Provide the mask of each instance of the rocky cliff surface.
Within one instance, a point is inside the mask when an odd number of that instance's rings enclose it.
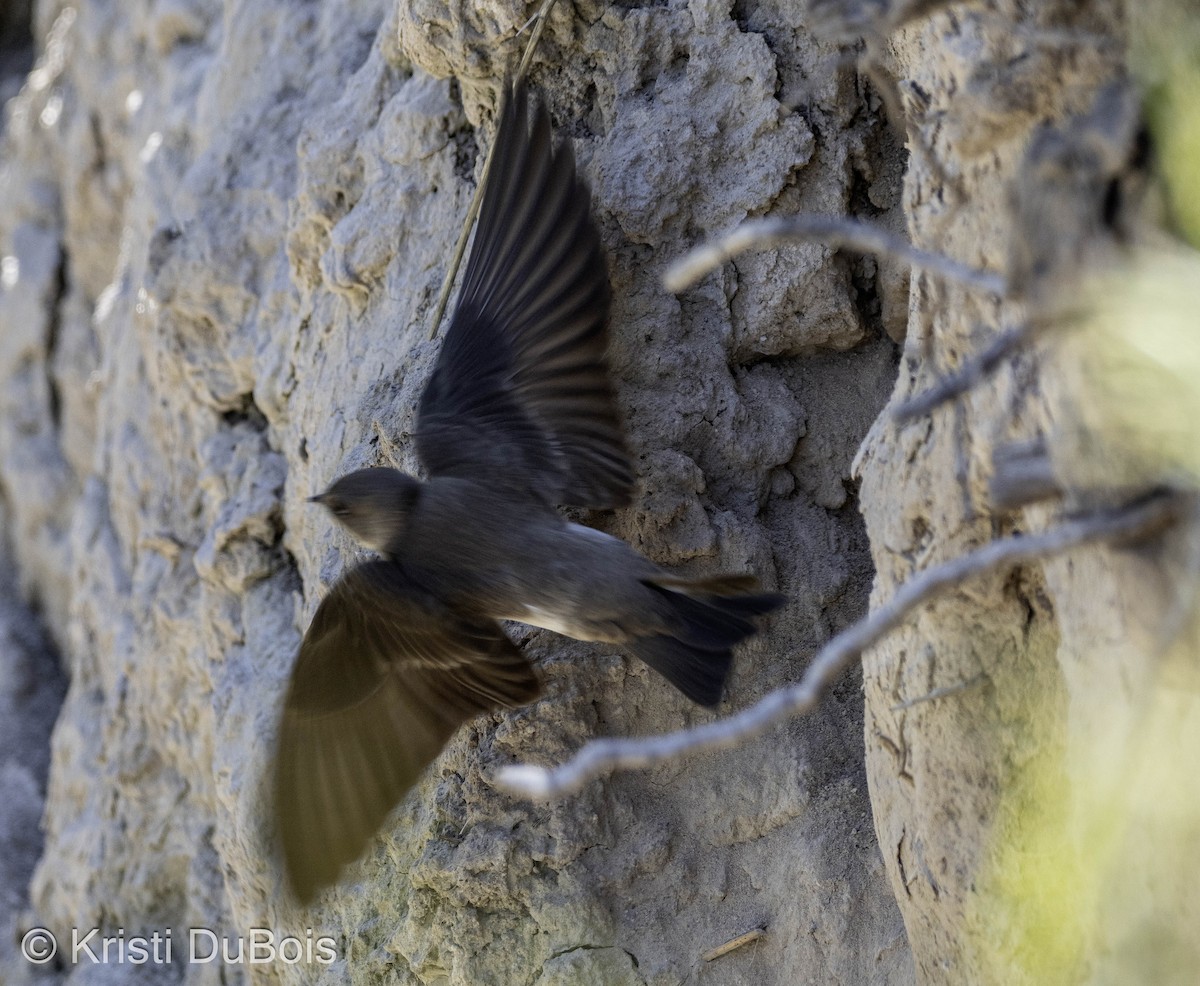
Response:
[[[549,686],[535,705],[465,726],[342,884],[305,913],[283,898],[265,787],[282,693],[302,630],[355,548],[304,500],[344,471],[376,463],[414,470],[413,412],[439,344],[428,336],[434,302],[490,140],[498,90],[524,47],[528,4],[157,0],[145,5],[49,0],[0,15],[0,96],[9,96],[0,151],[0,842],[0,980],[489,984],[865,983],[1186,982],[1195,965],[1194,844],[1200,816],[1187,772],[1199,735],[1192,589],[1200,564],[1193,536],[1078,551],[961,585],[871,651],[812,714],[733,750],[594,782],[579,795],[534,805],[495,789],[493,770],[514,762],[559,763],[592,737],[653,733],[713,719],[613,649],[517,629]],[[1031,315],[1052,315],[1062,298],[1104,299],[1085,279],[1135,239],[1122,218],[1147,157],[1126,78],[1124,8],[1117,0],[968,3],[833,0],[669,1],[642,6],[584,1],[555,8],[530,71],[592,189],[615,291],[611,361],[638,466],[635,504],[621,512],[574,515],[682,571],[754,570],[793,600],[739,656],[722,716],[799,677],[817,647],[920,572],[981,545],[1191,480],[1163,471],[1097,385],[1095,334],[1046,331],[959,399],[901,423],[892,412]],[[698,241],[748,218],[803,213],[859,216],[1009,282],[1001,298],[881,259],[806,244],[745,253],[677,297],[659,284],[665,266]],[[71,930],[122,939],[173,932],[171,963],[70,961]],[[249,963],[254,933],[332,941],[334,962]],[[57,934],[63,950],[42,967],[21,958],[16,943],[39,926]],[[244,960],[188,963],[189,931],[221,946]],[[857,67],[844,49],[815,40],[810,21],[828,37],[869,35]],[[766,935],[709,963],[703,953],[755,927]],[[1003,497],[996,478],[1020,460],[1035,466]]]
[[[354,550],[304,499],[350,468],[382,462],[413,470],[412,413],[438,345],[427,337],[432,306],[488,145],[499,84],[519,56],[527,5],[426,3],[161,0],[145,5],[45,1],[33,11],[39,61],[8,109],[0,157],[0,493],[13,586],[4,586],[11,627],[44,626],[3,649],[7,673],[52,683],[60,664],[70,684],[55,720],[56,685],[17,705],[28,724],[0,833],[19,833],[0,893],[20,904],[11,941],[37,925],[53,930],[65,949],[39,973],[11,950],[0,952],[6,980],[58,975],[73,983],[159,978],[187,981],[619,984],[911,981],[907,942],[872,832],[864,773],[859,678],[849,675],[816,715],[733,752],[593,784],[580,796],[534,806],[495,791],[488,772],[514,760],[554,763],[594,736],[654,732],[710,719],[621,654],[535,631],[519,634],[549,683],[536,705],[464,727],[360,864],[309,914],[285,903],[266,813],[265,778],[284,684],[303,626]],[[612,363],[637,460],[638,492],[630,510],[580,517],[685,572],[751,568],[795,601],[739,659],[723,714],[798,676],[818,644],[864,611],[873,571],[849,465],[893,385],[906,277],[814,245],[747,255],[677,299],[659,286],[662,268],[701,238],[750,216],[807,211],[898,219],[904,158],[874,99],[836,48],[814,42],[795,3],[671,2],[659,5],[559,4],[530,70],[591,185],[615,287]],[[338,958],[332,965],[185,963],[189,928],[238,942],[254,931],[332,937]],[[71,963],[71,929],[129,938],[173,929],[172,965]],[[766,937],[711,964],[702,953],[756,926]],[[48,758],[43,850],[29,836]]]

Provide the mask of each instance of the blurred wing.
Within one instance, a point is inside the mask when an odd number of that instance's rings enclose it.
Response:
[[[376,560],[349,571],[322,602],[301,645],[286,698],[275,766],[275,816],[290,884],[305,903],[336,878],[343,865],[358,858],[379,827],[461,723],[481,713],[531,701],[540,689],[534,669],[493,620],[465,620],[410,582],[395,564]]]
[[[549,502],[597,507],[627,504],[633,476],[606,364],[609,285],[598,233],[591,219],[589,190],[577,176],[569,142],[554,148],[548,112],[539,105],[529,126],[526,87],[519,82],[502,108],[494,159],[458,304],[419,409],[416,440],[419,456],[430,474],[480,477],[535,491]]]

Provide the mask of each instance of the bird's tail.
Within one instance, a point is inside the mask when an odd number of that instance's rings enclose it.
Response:
[[[697,581],[662,575],[644,583],[659,596],[669,630],[667,634],[637,638],[626,645],[632,652],[665,677],[685,695],[701,705],[714,706],[721,700],[724,683],[732,664],[732,648],[758,630],[753,619],[776,609],[787,600],[782,594],[756,592],[758,581],[751,575],[719,575]]]

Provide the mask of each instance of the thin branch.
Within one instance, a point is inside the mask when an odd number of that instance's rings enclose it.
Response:
[[[844,43],[853,41],[860,37],[868,41],[876,40],[880,41],[903,26],[917,19],[931,17],[941,8],[948,6],[955,0],[903,0],[882,4],[847,3],[842,0],[815,0],[809,4],[807,23],[815,36],[827,41]]]
[[[1063,491],[1055,474],[1044,437],[1040,436],[1030,441],[1002,443],[995,447],[992,458],[992,473],[989,483],[989,501],[993,511],[1012,511],[1033,503],[1062,497]]]
[[[1020,349],[1033,344],[1051,329],[1060,332],[1086,325],[1091,310],[1086,306],[1068,302],[1046,307],[1028,320],[1001,332],[979,353],[966,359],[956,371],[940,379],[926,391],[902,403],[891,412],[897,424],[903,424],[929,413],[942,404],[959,397],[975,387],[991,373],[1008,357]]]
[[[525,77],[534,52],[539,42],[551,11],[557,0],[543,0],[542,5],[534,16],[536,23],[530,39],[527,44],[517,71],[517,78],[521,79]]]
[[[436,303],[429,334],[430,340],[436,337],[465,252],[470,234],[481,206],[482,198],[487,186],[496,147],[494,138],[469,207]],[[516,74],[516,80],[523,79],[552,9],[557,0],[544,0],[534,18],[536,24],[524,52]],[[524,31],[528,26],[527,22],[518,34]]]
[[[892,415],[897,424],[904,424],[916,418],[926,415],[939,406],[964,394],[975,387],[1010,355],[1023,346],[1035,335],[1035,322],[1030,321],[1007,330],[998,335],[978,354],[965,360],[958,370],[944,377],[925,391],[905,401],[893,410]]]
[[[778,217],[748,221],[722,238],[694,249],[669,267],[664,277],[666,290],[678,293],[737,254],[750,249],[764,249],[792,240],[816,240],[835,248],[892,257],[950,280],[1002,297],[1007,293],[1006,279],[1001,275],[971,267],[935,253],[914,247],[904,239],[874,225],[847,218],[813,215]]]
[[[763,732],[781,719],[812,710],[828,687],[868,648],[906,621],[921,603],[960,586],[964,580],[1101,541],[1128,541],[1153,534],[1178,519],[1183,511],[1183,497],[1162,494],[1126,507],[1070,519],[1046,532],[994,541],[963,556],[917,574],[898,589],[893,597],[827,643],[820,651],[799,683],[769,694],[753,706],[729,718],[687,730],[641,739],[603,739],[590,742],[569,762],[553,769],[530,765],[502,767],[495,776],[495,784],[509,792],[538,799],[551,799],[578,791],[592,779],[622,769],[645,768],[704,750],[729,748]]]
[[[755,928],[724,943],[704,953],[700,958],[706,962],[711,962],[735,950],[764,937],[766,933],[765,928]]]
[[[967,680],[953,685],[936,688],[923,695],[897,703],[890,707],[890,711],[903,711],[915,706],[963,692],[984,682],[987,678],[982,672]]]

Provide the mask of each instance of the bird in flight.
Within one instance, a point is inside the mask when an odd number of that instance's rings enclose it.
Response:
[[[506,634],[500,620],[518,621],[584,640],[618,645],[647,663],[695,703],[718,704],[736,645],[757,630],[753,619],[782,605],[784,596],[759,591],[753,575],[729,575],[692,579],[666,572],[619,539],[564,519],[557,505],[613,508],[629,504],[634,478],[606,362],[610,284],[585,182],[577,176],[570,142],[555,144],[545,107],[530,112],[528,88],[519,81],[507,94],[500,114],[495,155],[459,300],[417,413],[416,449],[427,478],[423,481],[390,468],[370,468],[347,474],[314,499],[378,557],[348,570],[320,604],[300,647],[287,691],[274,764],[274,811],[288,883],[304,903],[335,880],[343,866],[359,857],[388,815],[462,723],[484,713],[529,703],[540,693],[537,670]]]

